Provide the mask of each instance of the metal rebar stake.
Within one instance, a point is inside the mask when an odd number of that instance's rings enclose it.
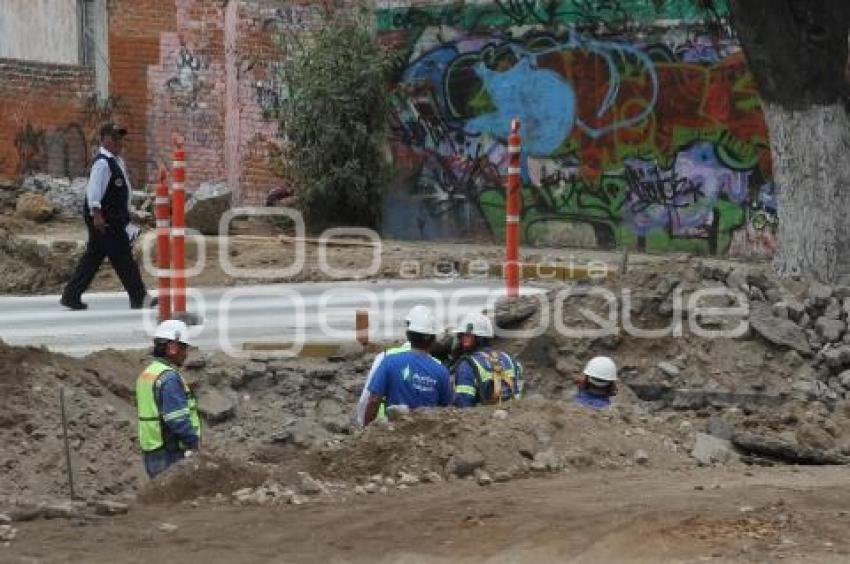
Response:
[[[66,459],[66,464],[68,476],[68,480],[70,495],[72,501],[76,499],[74,487],[70,450],[67,427],[67,422],[65,404],[65,391],[64,387],[60,387],[60,408]]]

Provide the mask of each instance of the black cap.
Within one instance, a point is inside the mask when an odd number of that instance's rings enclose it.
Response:
[[[128,131],[127,128],[120,126],[115,123],[109,122],[102,125],[100,129],[100,135],[101,137],[109,135],[119,137],[126,135]]]

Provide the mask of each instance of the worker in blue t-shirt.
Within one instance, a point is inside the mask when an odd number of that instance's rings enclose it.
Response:
[[[617,369],[613,360],[609,357],[599,356],[591,359],[586,365],[581,379],[577,382],[578,390],[575,396],[575,401],[580,405],[597,409],[602,409],[610,406],[612,397],[617,394]]]
[[[423,307],[411,312],[408,322],[406,334],[411,350],[385,356],[375,371],[368,385],[369,395],[364,421],[366,426],[377,417],[380,404],[385,401],[388,408],[415,409],[424,407],[449,406],[453,400],[449,372],[442,364],[427,352],[434,340],[436,332],[436,324],[432,311]]]

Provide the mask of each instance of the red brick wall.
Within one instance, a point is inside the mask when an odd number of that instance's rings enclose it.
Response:
[[[155,93],[149,89],[148,68],[160,61],[160,37],[163,33],[176,31],[176,8],[174,2],[159,0],[110,0],[108,5],[109,17],[108,29],[109,33],[108,45],[110,68],[109,84],[110,94],[117,100],[118,108],[116,117],[128,126],[129,132],[125,150],[125,158],[135,184],[140,187],[144,181],[150,181],[148,163],[154,161],[155,147],[149,147],[147,132],[148,124],[148,106]]]
[[[15,179],[28,172],[46,172],[59,176],[84,174],[93,150],[90,141],[96,128],[96,118],[89,110],[89,103],[94,93],[94,71],[85,67],[28,62],[0,59],[0,178]]]

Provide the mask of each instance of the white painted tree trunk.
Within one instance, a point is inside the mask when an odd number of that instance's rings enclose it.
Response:
[[[778,190],[778,248],[773,262],[779,276],[809,275],[823,282],[834,282],[839,276],[850,273],[842,270],[850,268],[850,180],[850,121],[843,105],[816,106],[803,111],[788,111],[774,104],[764,103],[764,111],[769,130],[775,180]]]

